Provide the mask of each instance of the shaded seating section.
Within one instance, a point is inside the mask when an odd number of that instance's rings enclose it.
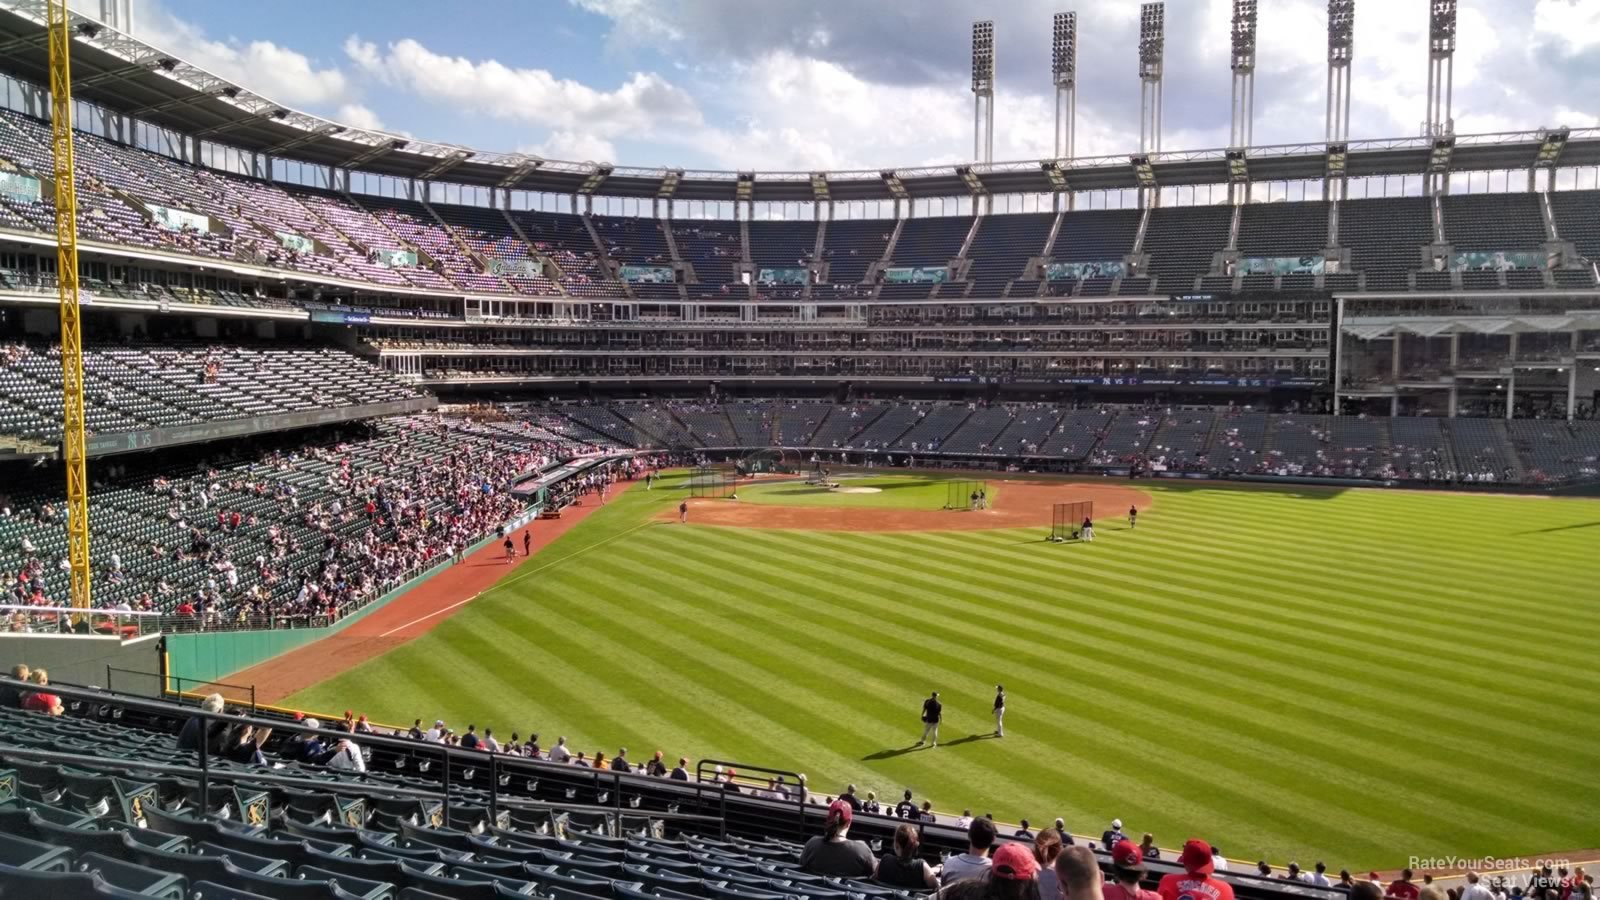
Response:
[[[670,412],[682,425],[685,432],[701,444],[708,447],[746,446],[751,445],[737,434],[724,406],[720,404],[694,405],[674,404]],[[767,442],[758,436],[755,446],[763,446]]]
[[[664,223],[654,218],[592,216],[591,220],[601,241],[605,244],[608,257],[619,266],[624,265],[672,268],[674,263],[670,247],[663,231]],[[628,290],[641,299],[679,299],[680,293],[676,282],[669,278],[668,283],[660,283],[636,281],[629,283]]]
[[[676,221],[670,224],[681,258],[692,265],[697,283],[687,287],[690,297],[707,298],[729,297],[736,299],[749,296],[745,285],[735,283],[735,267],[743,258],[742,240],[738,223],[730,221]]]
[[[582,218],[574,214],[528,211],[514,211],[509,213],[535,248],[555,262],[561,271],[560,282],[568,293],[577,296],[619,296],[623,286],[607,274],[602,267],[599,252]]]
[[[816,446],[814,437],[833,408],[827,404],[798,402],[783,402],[778,404],[775,413],[776,422],[775,433],[776,445],[788,447]]]
[[[924,404],[893,404],[888,406],[865,427],[851,437],[845,446],[853,449],[864,450],[882,450],[891,448],[899,438],[920,422],[930,405]]]
[[[1441,198],[1442,214],[1446,239],[1456,251],[1539,251],[1546,240],[1543,218],[1537,195],[1529,193],[1495,193],[1491,194],[1450,194]]]
[[[809,220],[758,220],[748,223],[751,261],[758,268],[789,268],[806,267],[812,263],[816,248],[817,223]]]
[[[1178,409],[1163,416],[1150,442],[1149,455],[1170,470],[1180,471],[1204,468],[1212,433],[1216,423],[1215,411],[1207,409]]]
[[[1512,420],[1508,425],[1511,441],[1526,470],[1528,480],[1537,483],[1558,482],[1579,479],[1592,479],[1600,474],[1600,423],[1533,420]]]
[[[197,772],[151,771],[150,765],[195,765],[194,753],[174,751],[174,732],[187,716],[175,706],[166,717],[143,709],[126,713],[73,700],[68,717],[54,718],[0,708],[0,765],[17,773],[17,797],[0,802],[0,880],[9,888],[43,889],[42,897],[124,897],[365,898],[369,900],[403,897],[492,898],[529,895],[567,900],[650,900],[654,898],[903,898],[909,895],[867,882],[807,875],[798,867],[800,843],[758,833],[776,815],[750,799],[742,833],[721,834],[719,823],[666,817],[672,795],[694,799],[694,789],[655,788],[668,782],[637,778],[623,787],[635,798],[620,813],[603,807],[583,769],[534,765],[532,777],[508,777],[498,796],[517,805],[492,817],[484,768],[459,758],[451,762],[450,810],[444,813],[440,763],[425,768],[405,750],[367,747],[368,773],[357,778],[293,758],[287,740],[274,737],[268,745],[272,776],[300,781],[263,781],[264,771],[213,757],[210,798],[202,797]],[[20,756],[27,748],[82,755],[71,766]],[[137,807],[121,801],[130,795],[141,798]],[[116,759],[99,758],[113,745]]]
[[[1458,477],[1479,480],[1508,481],[1512,471],[1507,455],[1510,449],[1497,430],[1496,420],[1458,418],[1449,420],[1447,427],[1450,437],[1452,454],[1455,460]]]
[[[973,408],[960,425],[938,443],[937,448],[949,453],[986,454],[996,452],[991,447],[992,442],[1012,421],[1012,412],[1003,405]]]
[[[1327,247],[1329,204],[1322,201],[1251,203],[1242,207],[1237,247],[1242,257],[1281,257],[1319,255]]]
[[[352,269],[364,279],[381,285],[410,286],[437,290],[452,291],[457,289],[453,284],[420,262],[417,266],[391,267],[376,261],[376,251],[401,251],[414,249],[413,245],[399,238],[368,211],[334,193],[298,189],[289,192],[305,207],[343,235],[365,256],[350,262]]]
[[[892,444],[890,448],[898,450],[935,451],[944,450],[944,440],[963,422],[971,415],[972,409],[966,404],[937,404],[920,410],[922,417]]]
[[[1061,412],[1053,407],[1039,404],[1018,404],[1011,407],[1012,416],[1008,424],[991,442],[991,452],[999,454],[1028,456],[1040,453],[1040,448],[1054,430],[1061,416]]]
[[[864,279],[870,266],[882,257],[894,228],[894,223],[882,220],[844,220],[828,222],[825,230],[824,258],[829,264],[828,283],[849,290]]]
[[[1023,277],[1029,259],[1041,255],[1055,217],[1053,213],[986,216],[980,220],[979,228],[967,255],[973,261],[966,279],[973,284],[969,295],[975,298],[992,298],[1008,296],[1012,282]],[[1027,282],[1020,296],[1031,296],[1037,288],[1037,283]],[[940,296],[946,295],[949,289],[941,289]]]
[[[1145,273],[1156,277],[1157,289],[1166,292],[1184,292],[1194,289],[1195,277],[1207,275],[1211,270],[1215,254],[1227,246],[1231,217],[1231,208],[1226,206],[1198,206],[1194,207],[1161,207],[1151,211],[1143,248],[1150,260]]]
[[[900,237],[894,248],[892,260],[887,263],[888,267],[945,267],[959,254],[963,242],[973,223],[972,218],[967,216],[945,217],[912,218],[904,222]],[[885,283],[879,291],[879,299],[921,299],[931,296],[935,288],[934,284],[893,284]],[[953,286],[942,290],[959,290]]]
[[[699,439],[675,417],[667,405],[649,402],[635,403],[614,403],[611,408],[619,416],[632,423],[637,433],[649,435],[652,439],[650,446],[674,448],[688,448],[707,445]],[[723,422],[716,431],[731,439],[731,426],[727,424],[724,416]]]
[[[1407,275],[1422,268],[1422,249],[1434,240],[1432,218],[1428,198],[1409,197],[1359,200],[1340,203],[1339,239],[1342,246],[1350,248],[1353,268],[1364,275],[1365,288],[1371,291],[1408,289]]]
[[[328,349],[292,349],[213,346],[135,346],[90,344],[84,348],[88,430],[95,434],[165,428],[318,409],[345,407],[415,398],[421,394],[369,362],[344,351]],[[0,391],[9,405],[38,415],[0,418],[0,432],[43,441],[58,441],[62,375],[58,347],[12,344],[0,351]]]
[[[501,211],[489,208],[436,204],[432,207],[461,241],[472,251],[482,258],[507,264],[498,276],[521,294],[550,295],[561,293],[553,279],[540,275],[514,274],[519,266],[531,263],[537,265],[532,248],[515,233]]]
[[[386,227],[406,244],[415,246],[432,259],[437,267],[435,271],[464,291],[478,293],[509,293],[511,288],[505,282],[488,273],[441,228],[423,204],[407,200],[363,196],[354,199]]]
[[[1100,410],[1070,410],[1058,420],[1054,429],[1040,446],[1039,455],[1065,458],[1071,460],[1084,460],[1099,440],[1102,431],[1111,420],[1112,413]]]
[[[756,447],[764,446],[772,442],[773,432],[773,405],[765,403],[730,403],[724,405],[724,410],[732,426],[736,443],[741,446]]]

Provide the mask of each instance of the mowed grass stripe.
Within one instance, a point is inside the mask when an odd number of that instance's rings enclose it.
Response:
[[[1585,781],[1575,779],[1569,783],[1557,783],[1552,786],[1558,792],[1555,796],[1565,796],[1572,788],[1584,786]],[[1130,641],[1137,638],[1138,634],[1128,634],[1128,640],[1116,640],[1113,645],[1125,656],[1130,655],[1129,647]],[[1483,757],[1482,765],[1491,770],[1508,762],[1502,757]],[[1431,759],[1419,758],[1417,762],[1419,772],[1424,772],[1435,766]],[[1148,661],[1159,663],[1163,658],[1158,655],[1149,656]],[[1288,699],[1304,699],[1303,695],[1293,695]],[[1308,686],[1314,689],[1315,685],[1308,683]],[[1143,653],[1142,649],[1133,652]],[[1485,748],[1492,750],[1492,746]],[[1053,614],[1054,610],[1048,611]]]
[[[1036,818],[1065,815],[1082,831],[1115,814],[1173,844],[1200,832],[1239,855],[1324,856],[1341,865],[1399,864],[1394,849],[1504,853],[1592,845],[1578,811],[1600,799],[1585,779],[1600,755],[1564,723],[1593,710],[1594,673],[1564,663],[1597,623],[1595,554],[1585,552],[1584,531],[1536,532],[1595,521],[1595,505],[1375,492],[1294,493],[1159,485],[1137,532],[1103,509],[1095,547],[1031,547],[1024,532],[851,535],[654,526],[485,595],[425,638],[311,692],[372,713],[364,692],[409,720],[419,702],[483,709],[504,736],[517,722],[556,722],[596,746],[678,750],[731,747],[754,763],[793,758],[824,794],[851,778],[891,799],[901,783],[931,795],[942,809],[962,806]],[[951,686],[954,721],[984,729],[995,670],[1014,671],[1007,738],[879,759],[861,759],[914,738],[916,705],[929,681]],[[624,492],[530,565],[614,536],[677,504],[683,491]],[[1566,634],[1543,633],[1553,611],[1570,617]],[[1448,714],[1451,706],[1480,710],[1493,725]],[[1315,643],[1295,645],[1282,636],[1317,631]],[[460,657],[435,647],[443,641],[467,648]]]
[[[1456,812],[1448,799],[1443,799],[1436,795],[1423,798],[1419,795],[1418,801],[1427,801],[1427,805],[1432,809],[1432,814],[1445,814],[1446,809]],[[1367,834],[1382,833],[1382,823],[1374,822],[1360,823],[1360,833]],[[1258,768],[1261,761],[1259,755],[1259,748],[1251,748],[1255,753],[1247,753],[1241,759],[1247,759]],[[1226,742],[1223,746],[1237,745],[1243,739],[1235,732],[1225,734]],[[1104,673],[1086,673],[1086,677],[1077,684],[1099,684],[1095,677],[1104,677]],[[1268,798],[1274,807],[1294,806],[1294,802],[1288,799]],[[1396,791],[1393,785],[1384,785],[1392,796],[1397,796],[1397,801],[1406,801],[1405,791]],[[1142,749],[1137,746],[1130,746],[1130,740],[1117,740],[1114,745],[1124,749]],[[1299,762],[1289,761],[1287,772],[1299,772]],[[1210,790],[1210,793],[1216,793],[1213,781],[1206,780],[1202,790]],[[1183,732],[1190,733],[1195,726],[1195,722],[1186,722]],[[1325,831],[1331,830],[1334,826],[1325,820],[1322,826]],[[1165,756],[1169,758],[1175,756],[1182,756],[1167,749]],[[1142,709],[1131,709],[1130,713],[1136,716],[1143,713]],[[974,652],[984,652],[987,647],[973,647]],[[1374,785],[1360,785],[1361,790],[1371,790]],[[925,652],[932,652],[926,648],[926,639],[922,639]],[[1469,812],[1470,807],[1461,807],[1461,812]],[[1213,775],[1226,775],[1226,772],[1213,772]],[[1013,648],[1013,657],[1017,656]],[[1177,762],[1183,762],[1179,758]],[[1071,735],[1064,735],[1065,738]],[[1013,676],[1012,681],[1016,681]]]

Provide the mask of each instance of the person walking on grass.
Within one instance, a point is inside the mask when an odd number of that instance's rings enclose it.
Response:
[[[687,520],[688,506],[686,501],[681,501],[678,509],[680,520],[680,524],[686,524]]]
[[[1081,539],[1086,542],[1093,542],[1094,537],[1093,523],[1091,517],[1086,517],[1083,521],[1081,528]]]
[[[1128,516],[1130,529],[1136,528],[1137,516],[1138,512],[1136,506],[1130,505]]]
[[[1002,685],[997,685],[993,709],[994,718],[996,726],[994,733],[996,737],[1003,737],[1003,719],[1005,711],[1005,693]]]
[[[915,743],[918,747],[931,740],[931,746],[937,748],[937,742],[939,725],[942,717],[942,705],[938,699],[939,695],[937,691],[933,691],[930,697],[923,704],[921,721],[925,725],[920,739]]]

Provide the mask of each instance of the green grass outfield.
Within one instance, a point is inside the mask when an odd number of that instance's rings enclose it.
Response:
[[[1600,502],[1362,490],[1275,490],[1147,483],[1155,504],[1132,533],[1121,519],[1102,519],[1095,545],[1047,545],[1036,530],[875,534],[751,530],[657,522],[685,493],[671,479],[650,492],[630,489],[426,636],[289,699],[298,708],[361,711],[387,723],[433,718],[568,739],[579,750],[731,759],[807,772],[813,791],[835,793],[849,780],[889,801],[907,786],[942,810],[992,812],[1001,820],[1065,818],[1074,831],[1097,834],[1114,815],[1168,847],[1202,835],[1236,858],[1327,862],[1333,868],[1401,867],[1409,856],[1507,856],[1600,846],[1600,678],[1595,641],[1600,621]],[[917,738],[919,704],[930,688],[942,691],[947,713],[939,749],[900,753]],[[1009,691],[1006,739],[966,738],[988,733],[994,683]]]

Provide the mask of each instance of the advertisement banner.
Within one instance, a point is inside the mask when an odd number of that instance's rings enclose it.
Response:
[[[1046,280],[1051,281],[1072,281],[1093,278],[1116,278],[1126,274],[1126,265],[1121,261],[1104,261],[1048,263],[1045,267]]]
[[[1543,251],[1465,251],[1453,253],[1451,260],[1451,269],[1455,271],[1477,270],[1502,271],[1521,269],[1542,269],[1547,267],[1548,257]]]
[[[1246,274],[1286,275],[1297,274],[1323,274],[1325,267],[1325,258],[1321,255],[1292,257],[1242,257],[1239,262],[1241,270]]]
[[[760,268],[758,272],[757,282],[763,284],[770,284],[803,285],[808,283],[810,270],[806,268]]]
[[[892,267],[884,269],[884,283],[890,284],[901,283],[946,283],[950,277],[950,271],[948,267],[939,267]]]
[[[42,196],[42,186],[39,180],[16,172],[0,170],[0,199],[23,203],[38,202]]]
[[[179,233],[187,228],[204,233],[210,233],[210,221],[209,217],[181,210],[150,203],[144,204],[158,227]]]
[[[488,258],[488,272],[496,275],[518,277],[537,277],[542,274],[542,266],[538,261],[530,259],[504,259]]]
[[[370,251],[374,262],[391,268],[412,267],[418,265],[418,258],[416,252],[408,250],[376,249]]]
[[[299,253],[308,254],[314,253],[314,241],[297,234],[279,231],[274,234],[285,248]]]
[[[625,281],[635,283],[650,283],[669,284],[675,282],[674,271],[671,267],[656,266],[622,265],[619,272],[621,278]]]

